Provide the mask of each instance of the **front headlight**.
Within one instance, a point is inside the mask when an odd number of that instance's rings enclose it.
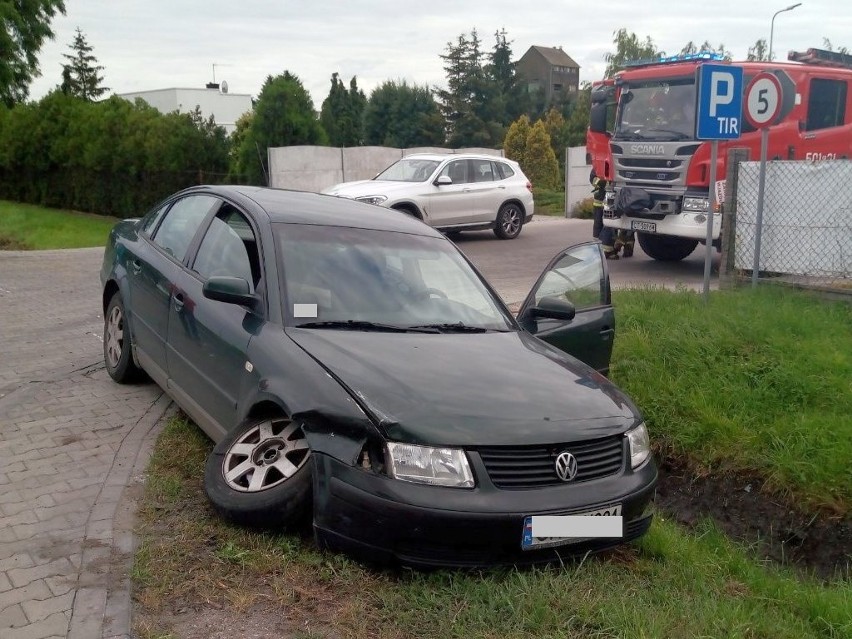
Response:
[[[631,461],[631,468],[635,469],[644,463],[648,458],[650,454],[650,445],[648,432],[644,422],[626,433],[629,442]]]
[[[463,450],[450,448],[436,448],[391,442],[387,444],[389,462],[388,467],[390,476],[400,480],[441,486],[470,488],[474,486],[473,476],[466,456]]]
[[[357,201],[375,205],[379,205],[386,201],[388,197],[381,195],[374,195],[370,196],[356,197]]]
[[[706,212],[709,210],[709,202],[707,198],[697,197],[684,197],[683,204],[683,211]]]

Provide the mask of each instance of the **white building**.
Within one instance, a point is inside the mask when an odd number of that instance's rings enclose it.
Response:
[[[223,126],[229,134],[234,131],[237,119],[245,113],[252,110],[252,102],[250,94],[232,94],[227,92],[227,85],[211,83],[205,88],[172,88],[117,94],[121,97],[130,101],[140,98],[163,113],[178,111],[182,113],[192,112],[198,105],[205,119],[212,115],[218,125]]]

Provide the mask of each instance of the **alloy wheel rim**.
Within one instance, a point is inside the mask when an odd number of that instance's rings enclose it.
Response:
[[[301,425],[287,420],[267,420],[253,426],[244,433],[227,450],[222,468],[225,481],[230,488],[240,492],[258,492],[278,486],[294,475],[307,461],[310,455],[310,450]]]
[[[503,229],[505,233],[510,235],[514,234],[519,230],[520,224],[520,219],[519,212],[514,208],[510,208],[507,212],[507,214],[504,219],[503,225]]]
[[[106,334],[106,350],[108,362],[111,368],[117,367],[120,360],[124,343],[123,336],[124,327],[123,318],[123,314],[119,306],[114,306],[111,311],[108,318]]]

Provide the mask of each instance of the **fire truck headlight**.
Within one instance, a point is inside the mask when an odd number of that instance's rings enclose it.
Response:
[[[709,211],[709,203],[708,199],[699,197],[684,197],[683,204],[683,211],[701,212],[705,212]]]

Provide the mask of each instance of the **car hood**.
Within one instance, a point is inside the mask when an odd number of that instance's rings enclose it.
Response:
[[[286,332],[344,386],[369,411],[389,440],[411,443],[454,446],[545,444],[623,433],[640,417],[632,401],[598,372],[524,332],[469,334],[403,334],[290,328]]]
[[[425,183],[391,181],[377,180],[362,180],[351,182],[341,183],[323,191],[322,193],[344,197],[354,198],[377,195],[383,195],[390,196],[395,193],[410,192],[422,186]]]

